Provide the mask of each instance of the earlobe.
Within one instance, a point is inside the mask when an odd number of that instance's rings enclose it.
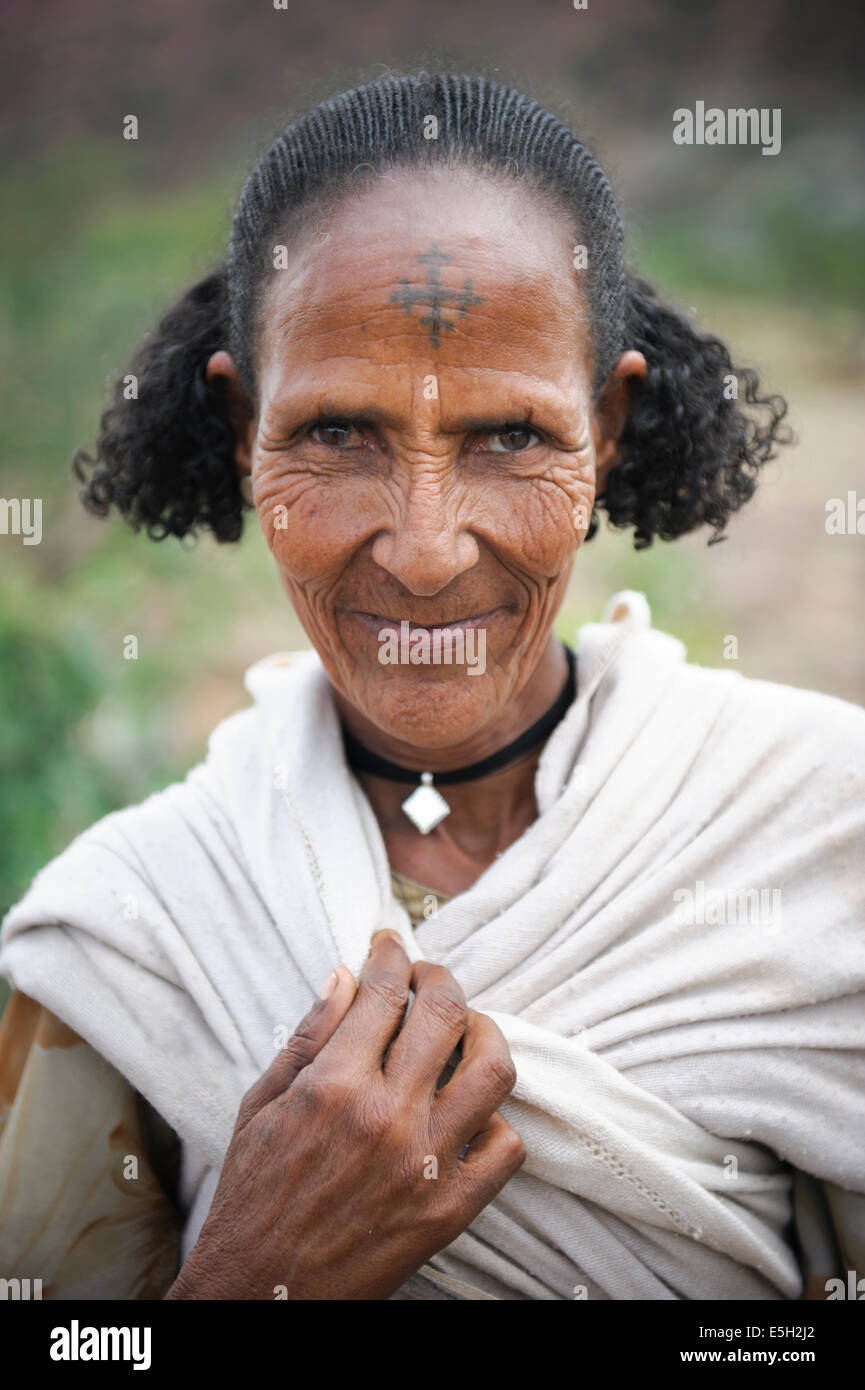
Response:
[[[252,461],[252,450],[256,429],[255,410],[250,396],[232,356],[227,352],[221,350],[211,356],[207,363],[206,374],[208,382],[223,381],[230,421],[236,437],[235,458],[240,473],[248,475],[251,471]]]

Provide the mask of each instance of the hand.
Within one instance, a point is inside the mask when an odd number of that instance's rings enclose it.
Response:
[[[357,985],[346,967],[338,968],[332,994],[317,1001],[278,1057],[243,1099],[212,1206],[196,1244],[166,1298],[330,1300],[387,1299],[434,1253],[448,1245],[504,1187],[526,1158],[521,1139],[496,1110],[515,1085],[516,1075],[505,1038],[491,1019],[468,1008],[460,986],[447,969],[422,962],[412,966],[396,933],[377,932]],[[436,1088],[447,1062],[461,1041],[461,1057],[449,1081]],[[410,988],[416,998],[403,1026]]]

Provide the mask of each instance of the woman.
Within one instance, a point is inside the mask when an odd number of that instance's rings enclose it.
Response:
[[[0,967],[15,983],[1,1054],[12,1107],[3,1140],[3,1274],[44,1278],[47,1296],[210,1298],[799,1298],[865,1255],[861,1004],[865,713],[840,701],[686,664],[681,643],[652,629],[643,596],[623,592],[569,652],[551,633],[577,550],[593,534],[596,503],[641,546],[709,525],[719,534],[782,437],[783,405],[623,267],[621,225],[606,177],[571,131],[524,95],[475,77],[389,77],[323,104],[281,134],[244,187],[225,265],[181,299],[134,362],[137,400],[121,383],[92,458],[78,460],[91,509],[114,508],[157,539],[208,526],[222,542],[238,539],[248,498],[315,652],[263,660],[246,677],[255,704],[222,724],[187,781],[96,824],[42,872],[5,922]]]

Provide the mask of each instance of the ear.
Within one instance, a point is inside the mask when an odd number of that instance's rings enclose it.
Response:
[[[596,493],[601,494],[604,490],[607,475],[619,460],[619,442],[627,417],[630,405],[631,385],[632,381],[645,379],[647,367],[643,354],[635,350],[628,350],[619,357],[601,391],[593,421],[593,431],[596,459]]]
[[[218,351],[210,357],[206,370],[206,376],[209,383],[221,378],[224,382],[229,416],[236,437],[235,458],[239,473],[247,475],[251,473],[252,455],[257,428],[257,414],[252,400],[232,356],[227,351]]]

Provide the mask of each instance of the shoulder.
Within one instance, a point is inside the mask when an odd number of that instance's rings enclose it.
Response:
[[[720,707],[708,745],[718,754],[730,758],[743,773],[752,771],[768,778],[777,777],[779,785],[794,784],[804,793],[832,795],[837,801],[863,797],[865,790],[865,709],[856,704],[821,692],[744,676],[737,672],[712,669],[688,663],[683,669],[683,679],[695,693],[702,687],[721,692]]]
[[[747,676],[735,671],[720,670],[688,663],[685,669],[694,680],[726,685],[729,690],[731,710],[737,718],[750,720],[768,735],[774,729],[779,737],[786,738],[793,734],[807,742],[861,749],[865,744],[865,710],[860,705],[823,692]]]

